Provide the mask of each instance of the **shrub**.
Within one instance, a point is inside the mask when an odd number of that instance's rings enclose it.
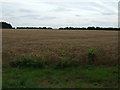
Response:
[[[41,57],[43,58],[39,58],[35,60],[35,62],[34,67],[41,68],[41,67],[45,67],[47,60],[45,57]]]
[[[54,66],[54,68],[61,69],[71,66],[71,62],[68,60],[64,58],[63,58],[57,62]]]
[[[94,62],[95,57],[96,55],[96,51],[95,50],[90,48],[90,50],[89,48],[87,52],[88,60],[88,64],[93,64]]]
[[[35,58],[27,56],[23,56],[25,57],[22,57],[18,59],[14,60],[10,62],[10,66],[15,67],[40,67],[38,68],[43,67],[45,66],[46,60],[45,58]]]

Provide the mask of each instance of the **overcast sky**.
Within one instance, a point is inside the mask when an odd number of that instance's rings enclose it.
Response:
[[[1,14],[2,12],[2,18],[0,14],[0,21],[5,21],[12,24],[12,25],[16,27],[19,26],[37,26],[56,27],[64,27],[68,26],[81,27],[94,26],[113,27],[117,27],[118,25],[118,1],[120,0],[1,0],[0,3],[2,7],[0,9],[2,8]]]

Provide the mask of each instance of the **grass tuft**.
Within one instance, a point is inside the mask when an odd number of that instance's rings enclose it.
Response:
[[[91,48],[87,50],[88,62],[88,64],[94,64],[95,57],[96,55],[96,51],[93,49]]]

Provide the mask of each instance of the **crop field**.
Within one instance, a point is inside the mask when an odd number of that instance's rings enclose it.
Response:
[[[22,30],[16,29],[18,30],[2,30],[2,52],[3,74],[3,87],[6,88],[12,87],[21,88],[30,88],[34,87],[41,88],[65,88],[63,87],[70,88],[97,88],[110,87],[114,88],[118,87],[118,67],[117,69],[118,61],[118,31],[102,31],[89,30],[91,31],[85,30],[32,30]],[[19,67],[12,67],[10,66],[10,62],[19,60],[22,57],[30,58],[28,57],[36,58],[40,58],[45,59],[48,66],[53,65],[58,62],[62,60],[63,61],[71,62],[71,68],[70,66],[65,68],[66,69],[55,69],[47,67],[47,68]],[[94,56],[91,56],[94,61],[92,64],[88,65],[89,60],[91,60],[88,54],[90,49],[94,52]],[[73,67],[72,64],[73,64],[75,65],[79,67]]]
[[[92,48],[96,50],[95,64],[100,64],[113,65],[117,64],[118,60],[117,61],[118,49],[118,32],[116,31],[71,31],[47,30],[3,30],[3,47],[2,45],[3,53],[3,64],[7,63],[9,58],[15,58],[21,56],[34,56],[39,57],[44,56],[48,57],[51,62],[60,58],[63,57],[68,58],[66,57],[70,55],[68,54],[73,54],[74,58],[77,59],[81,60],[81,63],[86,63],[87,61],[87,57],[86,55],[87,49]]]

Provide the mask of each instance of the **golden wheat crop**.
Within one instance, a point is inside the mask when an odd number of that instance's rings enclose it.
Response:
[[[110,65],[116,65],[118,61],[118,31],[86,31],[78,30],[80,31],[74,30],[32,30],[3,30],[2,37],[3,60],[3,64],[5,64],[7,63],[14,58],[22,56],[32,56],[41,57],[43,56],[48,58],[50,62],[51,63],[57,60],[59,60],[59,58],[71,58],[71,60],[80,60],[83,64],[87,62],[87,58],[86,51],[90,48],[92,48],[96,50],[95,64],[97,65],[101,64]]]

